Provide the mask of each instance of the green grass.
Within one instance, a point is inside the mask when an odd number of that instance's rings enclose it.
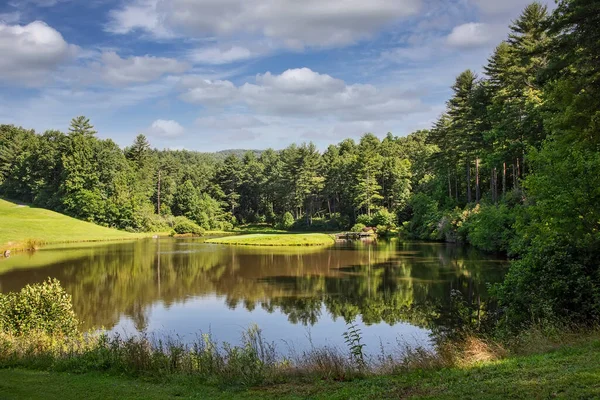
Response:
[[[252,399],[257,398],[290,399],[361,399],[407,398],[414,399],[546,399],[550,398],[569,399],[583,399],[600,398],[600,341],[596,338],[560,347],[559,349],[542,354],[514,357],[464,368],[450,368],[438,370],[418,370],[403,372],[393,376],[377,376],[345,382],[321,381],[301,381],[249,389],[208,385],[192,377],[179,376],[159,381],[108,376],[99,373],[77,374],[38,372],[15,369],[0,369],[0,398],[5,399],[126,399]]]
[[[336,242],[331,235],[320,233],[309,233],[307,234],[251,234],[228,237],[215,238],[206,240],[206,243],[234,245],[269,246],[325,246],[334,244]]]
[[[135,234],[104,227],[82,221],[45,209],[16,204],[0,198],[0,250],[9,249],[17,250],[30,248],[36,245],[55,243],[136,239],[142,237],[147,237],[153,234]]]

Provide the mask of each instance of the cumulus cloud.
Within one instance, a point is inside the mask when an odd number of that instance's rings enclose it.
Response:
[[[122,8],[111,12],[107,31],[122,34],[137,30],[142,30],[159,37],[171,36],[175,34],[183,34],[202,37],[215,35],[219,36],[254,35],[275,40],[288,47],[299,48],[306,46],[332,46],[349,44],[378,32],[386,25],[415,14],[419,11],[422,0],[300,0],[174,0],[170,1],[158,0],[134,0]]]
[[[159,119],[154,121],[150,127],[146,129],[145,133],[151,136],[161,137],[166,138],[173,138],[181,136],[184,134],[185,130],[179,123],[173,120],[167,120]]]
[[[75,54],[77,50],[76,46],[68,44],[59,32],[41,21],[35,21],[27,25],[11,25],[0,23],[0,51],[3,55],[0,59],[0,78],[9,81],[17,80],[24,81],[29,84],[35,84],[44,80],[49,72],[55,69]]]
[[[253,51],[248,48],[239,46],[232,46],[228,47],[208,47],[196,49],[190,52],[189,57],[193,62],[201,64],[210,64],[215,65],[226,64],[246,60],[258,56],[260,52]]]
[[[94,64],[94,69],[99,70],[103,80],[113,85],[123,85],[149,82],[157,79],[166,74],[181,74],[190,68],[189,64],[170,58],[148,56],[134,56],[126,58],[121,58],[116,52],[103,52],[99,63]]]
[[[229,81],[212,81],[199,79],[185,78],[181,81],[181,87],[188,87],[180,97],[185,101],[206,106],[241,105],[261,114],[283,116],[330,117],[347,120],[372,119],[393,115],[398,117],[404,114],[423,110],[424,106],[414,93],[394,91],[390,89],[384,90],[368,84],[348,84],[327,74],[320,74],[307,68],[288,70],[279,75],[268,73],[256,75],[256,83],[248,83],[238,86]]]
[[[481,23],[475,23],[471,22],[454,27],[447,38],[447,43],[453,47],[468,48],[478,47],[486,45],[490,43],[492,39],[490,28],[487,24]]]

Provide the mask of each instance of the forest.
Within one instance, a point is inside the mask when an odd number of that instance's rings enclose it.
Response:
[[[90,120],[82,116],[72,119],[68,133],[52,130],[41,133],[11,125],[0,125],[0,195],[103,225],[131,231],[167,231],[179,224],[197,232],[228,229],[250,223],[263,223],[293,231],[335,231],[377,226],[379,232],[396,232],[405,238],[465,243],[487,251],[507,253],[513,260],[504,283],[493,288],[498,305],[495,321],[507,330],[520,330],[534,323],[592,324],[600,320],[600,42],[600,3],[587,0],[562,0],[552,12],[539,3],[531,3],[511,25],[508,37],[494,49],[480,76],[469,69],[457,76],[444,112],[430,128],[404,136],[364,134],[358,141],[348,138],[321,151],[312,143],[293,144],[282,150],[215,153],[153,149],[145,135],[139,135],[131,145],[123,149],[110,139],[99,139]]]

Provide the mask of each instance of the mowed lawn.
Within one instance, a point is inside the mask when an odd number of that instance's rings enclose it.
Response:
[[[24,370],[0,369],[0,399],[58,399],[63,400],[78,399],[231,399],[450,399],[591,399],[600,398],[600,340],[593,339],[577,344],[564,346],[557,350],[542,354],[515,357],[464,368],[452,368],[437,370],[418,370],[401,372],[396,375],[373,377],[346,382],[319,381],[293,382],[249,389],[224,386],[210,386],[203,383],[197,378],[183,376],[164,379],[160,381],[108,376],[100,373],[78,375],[58,372],[41,372]]]
[[[239,245],[264,246],[322,246],[333,245],[335,242],[333,236],[321,233],[311,233],[307,234],[251,234],[209,239],[205,242],[216,244]]]
[[[149,236],[149,234],[135,234],[104,227],[72,218],[59,213],[44,209],[27,206],[0,199],[0,249],[19,248],[21,244],[29,240],[34,240],[41,244],[68,242],[133,239]]]

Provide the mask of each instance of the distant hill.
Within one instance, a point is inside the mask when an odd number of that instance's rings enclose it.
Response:
[[[223,159],[232,154],[240,158],[242,158],[243,157],[245,153],[250,152],[254,153],[255,156],[258,157],[265,151],[263,150],[239,149],[225,149],[227,150],[222,150],[214,153],[217,157],[218,158],[223,158]]]

